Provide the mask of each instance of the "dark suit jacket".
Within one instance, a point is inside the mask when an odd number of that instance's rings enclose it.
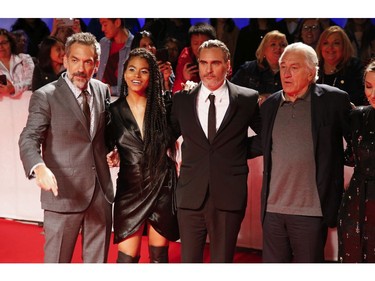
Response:
[[[312,85],[311,104],[311,118],[316,170],[316,180],[324,221],[331,227],[335,226],[339,206],[344,188],[344,164],[343,137],[349,140],[350,131],[349,126],[349,115],[351,108],[348,94],[338,89],[327,85],[319,84]],[[275,119],[282,97],[282,91],[278,91],[270,96],[261,106],[262,127],[262,131],[261,135],[263,148],[264,164],[263,185],[261,195],[261,214],[263,223],[266,210],[267,199],[269,192],[269,187],[272,165],[271,153],[272,147],[272,132]]]
[[[113,203],[113,188],[110,174],[106,159],[107,150],[104,142],[106,98],[109,97],[109,89],[103,82],[93,79],[88,83],[94,97],[94,108],[95,120],[93,136],[91,136],[82,111],[65,80],[61,76],[57,81],[50,83],[35,91],[31,97],[29,107],[29,114],[26,126],[21,133],[19,141],[20,155],[27,177],[30,177],[30,172],[33,166],[39,163],[44,163],[52,171],[56,178],[60,194],[56,197],[50,192],[41,191],[41,201],[43,209],[59,212],[79,212],[85,210],[90,203],[94,193],[96,178],[108,202]]]
[[[212,144],[210,144],[201,126],[197,113],[196,103],[201,84],[200,84],[190,92],[182,91],[177,93],[173,96],[171,122],[177,137],[181,134],[183,138],[182,149],[182,163],[176,192],[177,204],[178,208],[195,209],[200,208],[208,191],[214,203],[216,208],[224,210],[242,210],[246,207],[247,199],[247,178],[248,174],[247,157],[247,134],[249,125],[255,132],[259,132],[260,124],[258,101],[258,93],[253,90],[235,85],[227,81],[229,91],[230,103],[222,123],[216,135]]]

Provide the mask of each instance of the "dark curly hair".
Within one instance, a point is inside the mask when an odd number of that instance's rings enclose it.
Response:
[[[163,96],[162,85],[162,78],[155,56],[149,51],[144,48],[135,48],[130,52],[129,57],[124,64],[124,74],[131,58],[138,57],[145,59],[149,66],[150,80],[146,92],[147,99],[144,120],[144,155],[142,164],[144,171],[149,171],[152,180],[157,180],[162,171],[165,171],[167,162],[167,153],[171,154],[172,159],[175,155],[175,148],[173,139],[168,124],[166,107]],[[128,94],[128,87],[123,76],[121,87],[121,93],[125,98]]]

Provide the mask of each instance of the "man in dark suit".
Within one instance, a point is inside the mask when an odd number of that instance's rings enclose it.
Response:
[[[83,251],[82,256],[84,262],[107,262],[112,223],[112,216],[113,188],[110,174],[106,159],[107,151],[104,140],[104,130],[106,123],[105,113],[109,98],[109,88],[103,83],[92,78],[99,64],[100,46],[93,35],[89,33],[77,33],[67,39],[64,65],[67,70],[58,80],[46,85],[34,92],[30,100],[28,121],[19,138],[20,155],[26,174],[28,178],[36,177],[36,183],[41,189],[41,203],[44,210],[45,252],[44,262],[70,262],[79,232],[82,233]]]
[[[182,262],[203,262],[203,251],[207,236],[209,236],[211,262],[232,262],[238,234],[245,212],[247,200],[247,182],[248,170],[247,161],[248,127],[252,128],[254,132],[259,132],[260,124],[258,100],[259,95],[256,91],[235,85],[226,80],[226,76],[230,67],[230,53],[225,44],[218,40],[208,40],[199,47],[199,74],[202,81],[193,90],[177,92],[173,97],[171,121],[177,137],[182,135],[183,139],[182,148],[182,162],[178,184],[176,191],[178,219],[182,246]],[[215,95],[214,102],[216,115],[213,124],[214,130],[211,135],[209,111],[211,101],[209,95]]]
[[[318,59],[314,49],[302,43],[295,43],[286,47],[280,59],[280,75],[283,89],[271,95],[261,106],[262,128],[261,135],[263,150],[264,169],[263,178],[263,186],[261,194],[261,212],[263,228],[263,262],[324,262],[324,249],[327,236],[328,226],[332,227],[336,225],[338,209],[344,188],[344,172],[343,137],[348,138],[349,126],[348,118],[351,107],[348,94],[336,88],[325,85],[316,84],[318,67]]]

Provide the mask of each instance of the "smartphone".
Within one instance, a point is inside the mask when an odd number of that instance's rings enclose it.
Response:
[[[193,61],[195,62],[189,63],[187,65],[188,67],[197,66],[198,68],[198,62],[197,61]]]
[[[156,52],[155,56],[156,56],[157,61],[161,61],[164,62],[168,61],[169,53],[168,54],[168,49],[166,48],[160,48],[162,49],[157,49]]]
[[[7,85],[7,79],[5,74],[1,74],[3,75],[0,75],[0,84],[5,85]]]
[[[65,26],[73,26],[74,22],[74,19],[72,18],[56,18],[61,21],[62,21],[62,25]]]

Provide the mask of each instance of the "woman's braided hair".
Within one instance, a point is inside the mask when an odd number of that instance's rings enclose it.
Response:
[[[135,57],[145,58],[149,66],[150,80],[146,92],[147,99],[144,120],[144,155],[142,164],[144,171],[149,171],[150,173],[151,179],[156,180],[159,175],[166,169],[166,157],[168,149],[174,156],[174,144],[168,126],[166,109],[163,97],[162,76],[155,57],[152,53],[144,48],[135,48],[130,52],[128,60],[124,63],[124,73],[130,60]],[[126,96],[128,93],[128,87],[123,76],[121,88],[121,93]]]

